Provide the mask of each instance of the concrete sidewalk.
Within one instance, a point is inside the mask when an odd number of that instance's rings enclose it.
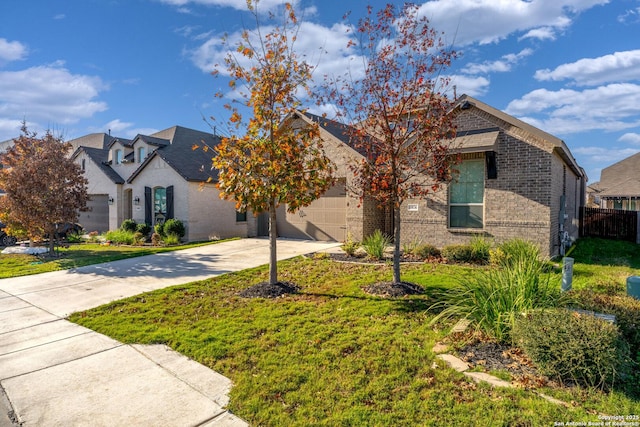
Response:
[[[232,385],[229,379],[163,346],[126,345],[63,319],[71,313],[144,292],[266,264],[269,256],[268,239],[243,239],[174,252],[129,259],[64,271],[0,280],[0,426],[245,426],[245,422],[224,409],[228,402],[228,393]],[[278,240],[278,258],[283,259],[336,247],[338,243],[286,240]]]

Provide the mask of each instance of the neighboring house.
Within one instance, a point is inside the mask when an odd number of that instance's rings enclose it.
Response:
[[[638,172],[640,169],[640,152],[631,156],[601,170],[601,177],[600,181],[589,186],[588,192],[590,200],[600,208],[624,210],[640,211],[640,175]]]
[[[538,244],[543,254],[551,256],[562,253],[568,244],[579,236],[579,208],[584,205],[587,178],[562,140],[466,95],[458,99],[452,114],[456,114],[457,136],[452,145],[460,155],[461,163],[455,167],[460,172],[456,179],[436,193],[424,198],[406,201],[402,208],[402,242],[420,241],[440,247],[467,242],[474,236],[485,236],[499,242],[515,238],[530,240]],[[343,240],[349,235],[358,241],[378,228],[390,234],[392,227],[391,217],[369,200],[360,201],[347,191],[352,177],[348,164],[359,159],[361,155],[350,143],[348,129],[345,125],[310,114],[299,115],[297,120],[319,122],[325,151],[337,165],[337,184],[316,202],[292,215],[282,208],[278,218],[279,235],[289,237]]]
[[[117,229],[125,219],[132,219],[139,223],[157,224],[171,218],[179,219],[186,225],[186,240],[205,240],[215,237],[224,238],[229,237],[255,235],[256,221],[251,214],[237,213],[233,202],[221,200],[215,186],[216,172],[211,169],[213,148],[219,141],[219,137],[208,133],[177,126],[149,135],[138,135],[131,140],[113,137],[106,134],[92,134],[70,141],[75,148],[72,158],[84,171],[88,181],[89,211],[80,213],[79,223],[88,231],[104,231]]]

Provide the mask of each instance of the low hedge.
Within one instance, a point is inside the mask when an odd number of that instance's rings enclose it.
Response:
[[[562,383],[575,383],[591,387],[610,388],[629,376],[632,362],[629,356],[629,348],[616,325],[589,314],[582,314],[566,309],[534,311],[521,316],[515,321],[511,336],[515,344],[523,349],[542,373]]]

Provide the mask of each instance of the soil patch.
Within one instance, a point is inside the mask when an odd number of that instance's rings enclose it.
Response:
[[[424,293],[424,289],[418,285],[407,282],[401,282],[397,283],[393,282],[379,282],[374,284],[363,287],[363,291],[372,295],[386,297],[401,297],[411,295],[421,294]]]
[[[240,296],[246,298],[276,298],[284,295],[297,293],[301,288],[293,283],[289,282],[278,282],[274,284],[270,284],[269,282],[262,282],[245,289],[239,293]]]

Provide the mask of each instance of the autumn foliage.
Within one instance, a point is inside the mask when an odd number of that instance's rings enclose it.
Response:
[[[349,47],[356,49],[364,60],[364,75],[360,78],[352,78],[359,73],[352,73],[334,78],[327,78],[325,103],[334,103],[343,119],[352,124],[351,138],[365,155],[363,160],[353,167],[355,178],[353,186],[361,198],[373,197],[381,207],[393,212],[394,248],[394,283],[400,283],[400,207],[405,200],[438,191],[450,176],[450,168],[457,158],[451,155],[450,143],[455,131],[450,110],[453,104],[444,94],[449,82],[441,73],[457,55],[448,48],[426,18],[419,16],[419,7],[408,3],[403,6],[388,5],[376,13],[369,6],[367,15],[359,21]]]
[[[86,208],[87,194],[87,182],[79,166],[72,161],[68,156],[71,145],[48,132],[42,137],[37,137],[36,133],[30,132],[23,125],[22,134],[6,152],[0,156],[0,163],[4,166],[0,171],[0,186],[6,193],[5,197],[0,198],[0,218],[14,234],[34,239],[40,239],[45,233],[53,237],[56,223],[72,223],[77,221],[79,210]],[[51,239],[50,252],[53,252],[53,239]]]
[[[271,266],[270,283],[277,282],[276,263],[276,208],[284,203],[292,212],[311,203],[332,185],[332,168],[330,160],[323,153],[317,124],[309,124],[297,119],[302,107],[298,95],[308,90],[308,82],[311,78],[312,68],[308,63],[299,60],[293,48],[296,38],[298,23],[292,6],[286,3],[283,23],[274,27],[266,34],[261,34],[261,28],[255,2],[248,1],[249,10],[255,15],[257,26],[255,33],[244,32],[233,53],[226,57],[224,65],[219,67],[213,74],[229,76],[229,87],[234,91],[248,95],[238,104],[229,103],[225,106],[229,112],[228,127],[233,135],[224,138],[216,148],[217,155],[212,162],[218,173],[217,186],[223,198],[235,200],[237,209],[242,211],[251,210],[255,214],[268,211],[271,246]]]

